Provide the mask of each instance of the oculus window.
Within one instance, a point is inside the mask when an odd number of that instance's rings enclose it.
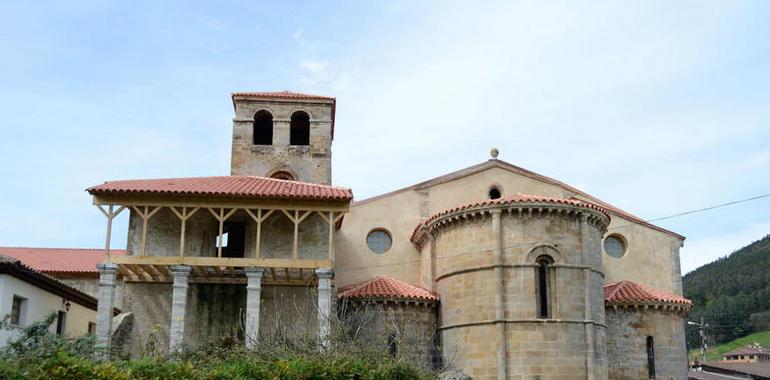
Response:
[[[373,252],[377,254],[382,254],[386,252],[391,248],[392,244],[392,238],[389,232],[383,229],[377,229],[370,231],[366,238],[366,242],[369,249]]]
[[[623,257],[626,253],[627,249],[627,243],[624,237],[617,234],[613,234],[604,239],[604,249],[606,253],[610,256],[614,258],[619,258]]]

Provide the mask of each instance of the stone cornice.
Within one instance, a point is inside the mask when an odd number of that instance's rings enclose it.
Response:
[[[508,203],[503,201],[489,204],[479,204],[478,206],[459,208],[455,211],[445,212],[421,222],[413,232],[411,240],[418,250],[428,241],[443,229],[467,222],[482,220],[489,216],[494,212],[501,212],[503,216],[514,218],[578,218],[582,215],[586,216],[586,221],[604,233],[610,221],[610,217],[603,209],[591,204],[582,204],[560,203],[548,201],[533,201],[529,202],[513,201]]]
[[[635,312],[664,312],[673,313],[678,315],[684,317],[690,312],[692,305],[679,303],[667,302],[658,302],[654,301],[646,302],[610,302],[605,302],[605,310],[625,310]]]

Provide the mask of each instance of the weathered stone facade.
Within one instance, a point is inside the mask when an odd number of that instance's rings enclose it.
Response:
[[[553,378],[606,378],[605,322],[603,298],[600,242],[608,220],[607,216],[586,208],[538,204],[500,204],[468,209],[445,217],[426,227],[435,243],[434,257],[436,270],[436,289],[442,298],[440,313],[444,360],[462,369],[475,379],[548,377]],[[549,292],[550,316],[538,316],[537,259],[544,256],[551,258]]]
[[[233,120],[233,137],[231,163],[231,175],[242,175],[270,176],[281,171],[288,172],[297,181],[327,184],[331,184],[331,153],[334,99],[288,99],[261,98],[257,96],[239,96],[235,94],[233,98],[235,109],[235,116]],[[290,145],[290,129],[291,115],[298,111],[306,112],[310,117],[310,144],[305,146]],[[255,145],[253,140],[254,132],[254,121],[256,113],[263,110],[269,112],[273,118],[273,145]]]
[[[343,300],[340,305],[340,319],[357,339],[361,339],[373,346],[389,353],[393,356],[421,366],[427,370],[441,368],[441,358],[438,349],[437,315],[436,304],[428,302],[418,302],[406,300],[398,300],[358,302],[348,302]]]
[[[648,336],[652,338],[654,354],[654,378],[667,380],[672,379],[687,379],[687,352],[683,338],[684,332],[684,318],[680,313],[653,307],[640,307],[638,308],[607,308],[608,339],[607,344],[610,378],[616,380],[649,379],[650,369],[648,362],[647,342]]]

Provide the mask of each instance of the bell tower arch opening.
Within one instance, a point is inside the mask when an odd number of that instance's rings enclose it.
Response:
[[[291,176],[283,176],[278,178],[321,184],[331,184],[331,147],[334,134],[334,126],[336,99],[332,97],[283,91],[281,92],[240,92],[232,94],[234,110],[231,162],[231,175],[247,175],[267,177],[271,176],[276,168],[284,168]]]

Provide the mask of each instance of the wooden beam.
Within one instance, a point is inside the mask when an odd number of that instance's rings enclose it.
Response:
[[[186,256],[182,258],[175,256],[148,256],[144,257],[128,255],[120,255],[118,256],[113,256],[113,262],[117,264],[152,265],[164,265],[168,266],[173,265],[208,266],[226,267],[230,266],[237,267],[285,268],[303,268],[308,269],[329,268],[331,263],[327,260],[303,259],[294,260],[290,259],[272,258],[228,258],[206,257],[196,257]]]
[[[271,266],[270,270],[272,279],[275,280],[276,280],[276,273],[275,268],[272,268]]]
[[[170,279],[173,278],[170,272],[165,265],[152,265],[152,268],[162,275],[162,276]]]
[[[259,208],[265,210],[293,210],[342,211],[349,211],[349,201],[336,201],[322,200],[314,201],[292,200],[283,201],[272,199],[243,201],[236,199],[231,200],[212,197],[184,198],[161,196],[111,195],[95,195],[93,199],[93,205],[106,205],[113,204],[117,205],[136,206],[182,207],[182,206],[208,208],[244,209],[248,208],[252,209]]]

